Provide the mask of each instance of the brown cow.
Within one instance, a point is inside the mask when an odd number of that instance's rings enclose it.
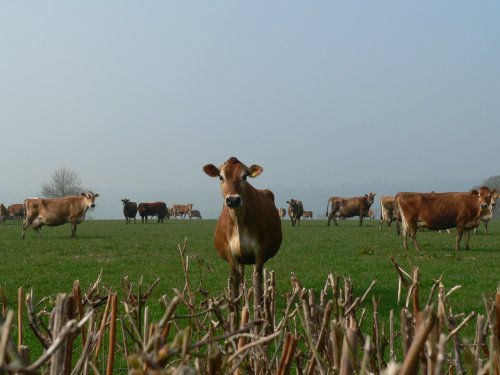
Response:
[[[180,216],[183,218],[186,216],[189,216],[193,206],[192,202],[188,204],[183,205],[179,204],[174,204],[172,207],[173,214],[173,218],[177,218],[175,217]]]
[[[142,223],[148,223],[148,216],[157,216],[157,223],[163,223],[165,217],[168,217],[168,212],[167,207],[165,202],[152,202],[150,203],[139,203],[137,210],[142,219]]]
[[[292,199],[291,199],[285,203],[288,203],[288,214],[291,220],[292,226],[296,226],[294,225],[300,226],[300,220],[304,213],[303,206],[302,202],[298,200]]]
[[[238,296],[239,285],[243,276],[243,264],[254,264],[257,279],[256,281],[254,299],[256,303],[260,303],[262,292],[262,271],[264,263],[278,252],[282,239],[281,222],[274,201],[274,194],[268,189],[260,190],[255,188],[247,181],[248,177],[253,178],[259,176],[264,169],[258,165],[246,166],[235,157],[231,157],[219,168],[212,164],[208,164],[203,167],[204,172],[211,177],[218,177],[221,181],[221,188],[223,199],[223,207],[217,223],[214,235],[214,244],[220,256],[230,264],[233,296]]]
[[[0,204],[0,223],[4,223],[8,215],[8,211],[5,205],[4,204]]]
[[[303,215],[304,220],[309,219],[313,220],[313,212],[311,211],[305,211],[304,210]]]
[[[456,238],[455,249],[460,251],[460,242],[465,230],[466,232],[465,249],[469,249],[470,230],[476,228],[481,218],[486,212],[491,202],[492,192],[488,187],[482,187],[478,190],[472,190],[471,192],[427,193],[401,192],[396,195],[396,205],[402,220],[402,232],[404,249],[408,249],[407,240],[408,233],[412,239],[415,248],[418,252],[420,249],[416,239],[417,227],[425,227],[431,230],[442,230],[456,227]]]
[[[23,204],[13,204],[9,206],[8,207],[8,216],[13,220],[20,220],[24,217],[25,213],[25,209]]]
[[[480,221],[484,223],[484,230],[487,235],[488,235],[488,224],[491,219],[492,219],[494,210],[496,206],[496,202],[500,195],[500,194],[495,191],[493,191],[491,199],[491,202],[485,214],[482,216]],[[474,233],[477,234],[477,231],[478,227],[474,228]]]
[[[191,212],[189,214],[189,219],[192,219],[193,217],[198,219],[201,220],[202,218],[201,214],[199,210],[191,210]]]
[[[33,229],[37,231],[40,236],[42,225],[53,226],[58,226],[67,223],[71,223],[71,237],[76,239],[76,232],[77,224],[81,223],[85,218],[86,213],[89,208],[95,207],[95,200],[99,195],[89,191],[78,196],[70,196],[59,198],[29,198],[24,201],[24,206],[26,217],[22,226],[22,237],[24,240],[27,227],[31,225]]]
[[[380,196],[380,217],[379,230],[382,230],[382,226],[385,221],[388,227],[392,230],[391,222],[395,220],[395,196]]]
[[[126,221],[126,224],[129,224],[132,218],[133,218],[135,225],[136,221],[137,208],[137,204],[136,202],[132,202],[128,199],[122,199],[123,207],[123,213],[125,217]]]
[[[332,219],[337,227],[337,218],[341,217],[348,218],[356,216],[359,216],[360,226],[363,224],[363,218],[367,215],[371,205],[372,205],[376,194],[371,192],[361,197],[344,198],[338,197],[330,197],[327,203],[327,208],[326,215],[328,219],[327,225],[329,226]],[[331,207],[331,213],[328,212],[330,205]]]
[[[278,208],[277,211],[278,209],[278,214],[280,217],[282,219],[286,217],[286,209],[284,208]]]

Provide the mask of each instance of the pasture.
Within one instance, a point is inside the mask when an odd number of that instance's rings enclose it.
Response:
[[[88,220],[78,226],[78,239],[70,239],[70,225],[51,228],[43,227],[41,239],[30,229],[22,241],[20,223],[10,222],[0,226],[1,276],[0,285],[5,291],[9,307],[16,308],[17,288],[22,287],[26,291],[33,287],[35,300],[61,292],[70,292],[74,280],[80,280],[82,290],[86,291],[102,270],[103,285],[122,294],[122,280],[125,275],[136,285],[142,280],[144,288],[160,278],[150,301],[153,319],[158,319],[164,311],[157,302],[162,295],[173,296],[172,288],[183,289],[184,279],[178,247],[187,238],[187,252],[191,260],[191,283],[209,292],[211,296],[220,296],[227,285],[229,267],[216,253],[211,239],[216,220],[169,220],[161,224],[127,224],[123,221]],[[454,252],[454,234],[420,231],[417,235],[423,251],[418,254],[410,245],[410,251],[403,250],[402,240],[386,227],[379,231],[377,220],[366,220],[361,228],[356,220],[339,221],[339,226],[326,227],[326,220],[301,221],[300,227],[292,227],[290,220],[283,220],[283,243],[277,255],[265,264],[267,268],[274,271],[276,276],[278,311],[284,307],[284,294],[290,290],[290,273],[294,272],[304,288],[322,289],[329,273],[351,277],[355,295],[362,295],[373,280],[378,280],[371,293],[379,299],[379,313],[382,320],[387,322],[390,309],[400,310],[405,300],[397,304],[398,277],[390,259],[392,255],[406,271],[411,272],[415,265],[421,270],[421,300],[425,303],[434,279],[442,275],[444,284],[449,289],[456,285],[463,286],[452,295],[451,302],[455,313],[475,311],[484,314],[483,295],[495,293],[500,280],[500,222],[494,219],[490,224],[490,235],[471,235],[471,250]],[[464,331],[464,335],[473,336],[473,325]],[[247,279],[251,279],[251,269],[247,266],[245,274]]]

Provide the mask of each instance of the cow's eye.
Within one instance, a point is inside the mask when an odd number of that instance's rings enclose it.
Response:
[[[224,179],[222,175],[219,175],[219,178],[222,182]]]
[[[243,181],[246,181],[247,179],[247,175],[243,175],[242,178]]]

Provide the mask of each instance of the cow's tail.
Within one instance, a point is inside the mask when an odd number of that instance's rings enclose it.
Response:
[[[329,198],[327,202],[326,215],[327,218],[329,216],[329,212],[328,212],[329,210],[330,202],[332,199],[333,198]]]

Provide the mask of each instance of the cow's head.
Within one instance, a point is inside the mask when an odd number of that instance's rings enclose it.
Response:
[[[495,208],[497,199],[500,197],[500,194],[495,190],[492,191],[491,201],[491,205],[494,209]]]
[[[288,211],[292,214],[295,215],[296,210],[298,209],[297,204],[298,201],[294,199],[291,199],[288,201],[285,202],[288,203]],[[291,216],[293,215],[289,215]]]
[[[130,200],[128,199],[123,199],[121,200],[124,205],[124,206],[128,204],[129,201],[130,203]]]
[[[373,204],[376,193],[375,193],[369,192],[371,193],[365,194],[366,199],[369,204],[369,205]]]
[[[243,206],[243,197],[249,184],[246,179],[249,177],[254,178],[261,174],[264,169],[256,164],[249,167],[246,166],[235,157],[231,157],[219,168],[212,164],[208,164],[203,167],[204,172],[211,177],[219,177],[221,184],[221,188],[224,199],[224,204],[229,208],[234,209]]]
[[[476,190],[472,190],[471,193],[474,196],[478,198],[479,202],[480,210],[481,212],[487,209],[489,206],[492,200],[492,195],[494,194],[488,187],[484,186]]]
[[[81,193],[81,194],[84,198],[84,201],[87,208],[94,208],[95,206],[95,200],[99,195],[100,194],[96,194],[90,191],[89,191],[85,193]]]

